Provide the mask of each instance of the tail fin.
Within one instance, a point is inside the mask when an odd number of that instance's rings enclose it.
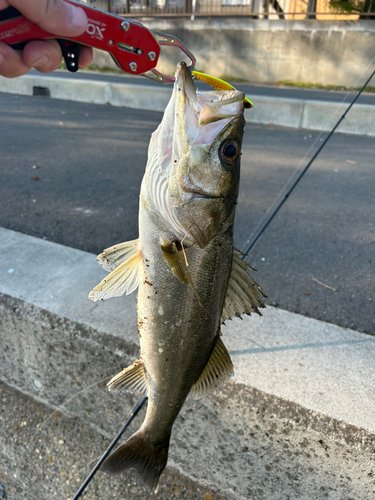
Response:
[[[101,468],[102,471],[112,473],[119,473],[130,468],[134,468],[137,472],[151,493],[156,489],[160,476],[164,469],[167,463],[170,433],[163,442],[156,444],[149,441],[141,430],[140,430],[132,436],[112,454],[107,458]]]

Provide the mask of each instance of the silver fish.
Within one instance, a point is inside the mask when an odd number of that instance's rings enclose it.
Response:
[[[244,94],[236,90],[224,91],[196,92],[187,64],[179,63],[173,93],[158,129],[152,135],[148,153],[148,161],[141,188],[139,218],[139,239],[117,245],[104,251],[97,259],[102,267],[112,273],[90,292],[90,298],[95,301],[130,293],[138,287],[138,323],[141,353],[140,358],[109,381],[109,389],[125,388],[148,396],[147,412],[141,428],[111,455],[103,465],[102,470],[116,473],[129,468],[135,468],[150,492],[154,490],[166,465],[172,426],[188,395],[201,396],[232,374],[233,364],[221,338],[220,325],[231,317],[258,311],[264,305],[260,297],[264,293],[247,272],[250,267],[233,247],[233,225],[239,184],[241,146],[244,127],[243,106]]]

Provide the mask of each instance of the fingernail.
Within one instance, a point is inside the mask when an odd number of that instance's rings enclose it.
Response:
[[[86,25],[87,23],[87,17],[83,9],[75,7],[71,5],[70,4],[71,10],[71,22],[74,27],[82,27]]]
[[[43,56],[32,63],[32,67],[37,68],[43,67],[44,66],[48,63],[49,59],[50,58],[46,55],[44,56]]]

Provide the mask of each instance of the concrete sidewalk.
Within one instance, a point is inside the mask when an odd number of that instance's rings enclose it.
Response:
[[[311,497],[311,489],[335,484],[336,492],[330,498],[371,498],[374,489],[369,455],[372,451],[375,431],[375,339],[364,334],[281,310],[269,307],[261,318],[254,316],[230,322],[223,329],[223,339],[231,353],[236,375],[211,397],[187,404],[177,425],[172,443],[170,466],[201,484],[216,488],[231,498],[294,498],[326,498],[321,491]],[[113,374],[136,359],[138,350],[137,321],[134,295],[96,304],[87,300],[88,291],[101,280],[105,273],[96,263],[94,255],[0,228],[0,318],[2,326],[0,354],[0,376],[2,380],[54,408],[101,377]],[[233,454],[233,447],[240,434],[242,445],[253,438],[247,413],[256,407],[263,412],[266,407],[275,418],[273,422],[294,422],[290,446],[297,446],[308,436],[311,442],[321,442],[332,450],[332,461],[328,453],[323,466],[314,450],[306,464],[301,457],[297,459],[299,470],[304,472],[303,489],[294,492],[288,497],[284,495],[285,484],[263,482],[262,495],[249,493],[257,477],[238,476],[238,471],[245,468],[246,452]],[[135,398],[121,395],[122,407],[118,398],[101,390],[99,405],[97,399],[83,398],[64,410],[65,414],[81,417],[95,428],[115,429],[120,420],[114,423],[110,415],[124,416],[124,398],[128,398],[125,411]],[[359,451],[360,471],[349,487],[346,480],[340,480],[340,473],[349,466],[344,455],[335,448],[343,443]],[[279,472],[283,478],[286,473],[283,467],[297,468],[296,462],[290,463],[285,456]],[[195,448],[194,455],[186,453],[186,448]],[[327,469],[327,478],[321,475],[322,467]],[[214,435],[221,428],[220,437]]]
[[[233,382],[248,385],[347,423],[375,433],[375,338],[364,334],[272,307],[267,307],[262,318],[255,315],[230,321],[222,328],[224,341],[232,355],[235,367],[235,377]],[[0,292],[77,323],[120,338],[138,346],[135,294],[117,299],[95,303],[88,300],[88,292],[108,274],[96,264],[95,255],[5,229],[0,228]]]
[[[109,104],[115,106],[158,111],[164,111],[170,97],[171,87],[159,87],[126,83],[114,83],[110,81],[77,79],[53,76],[36,76],[32,74],[17,78],[12,80],[0,77],[0,92],[30,96],[44,93],[52,98],[81,102],[101,104]],[[348,103],[340,104],[333,102],[283,98],[257,95],[253,98],[254,108],[245,112],[246,121],[252,123],[269,124],[304,129],[330,131],[339,118],[348,107]],[[351,110],[346,118],[338,127],[337,132],[361,135],[375,136],[375,106],[362,104],[356,104]]]
[[[250,82],[232,82],[237,89],[242,91],[251,99],[257,96],[263,96],[292,99],[322,101],[340,103],[344,101],[348,103],[353,99],[357,92],[356,90],[331,90],[312,88],[306,88],[278,85],[249,83]],[[41,73],[32,68],[27,75],[43,78],[48,78],[52,76],[60,78],[90,81],[101,81],[113,83],[132,84],[139,86],[153,86],[160,89],[160,83],[140,75],[135,75],[123,72],[111,73],[113,72],[88,70],[83,69],[74,74],[74,75],[66,70],[56,70],[51,73]],[[358,104],[370,105],[375,106],[375,93],[363,92],[358,99]],[[196,81],[197,88],[203,91],[207,90],[211,90],[211,86],[201,81]],[[163,85],[166,89],[172,85]],[[103,52],[97,51],[96,53],[103,55]]]

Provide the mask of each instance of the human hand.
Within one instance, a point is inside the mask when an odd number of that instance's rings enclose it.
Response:
[[[7,8],[11,5],[21,12],[28,19],[47,31],[61,37],[73,37],[81,35],[85,31],[87,23],[87,17],[83,9],[76,7],[61,0],[0,0],[0,10]],[[57,41],[53,39],[47,40],[37,40],[28,42],[22,51],[14,50],[6,44],[0,42],[0,75],[11,78],[23,75],[32,67],[43,73],[50,72],[58,68],[61,63],[62,55],[60,47]],[[92,60],[92,49],[83,45],[80,54],[80,66],[88,66]]]

